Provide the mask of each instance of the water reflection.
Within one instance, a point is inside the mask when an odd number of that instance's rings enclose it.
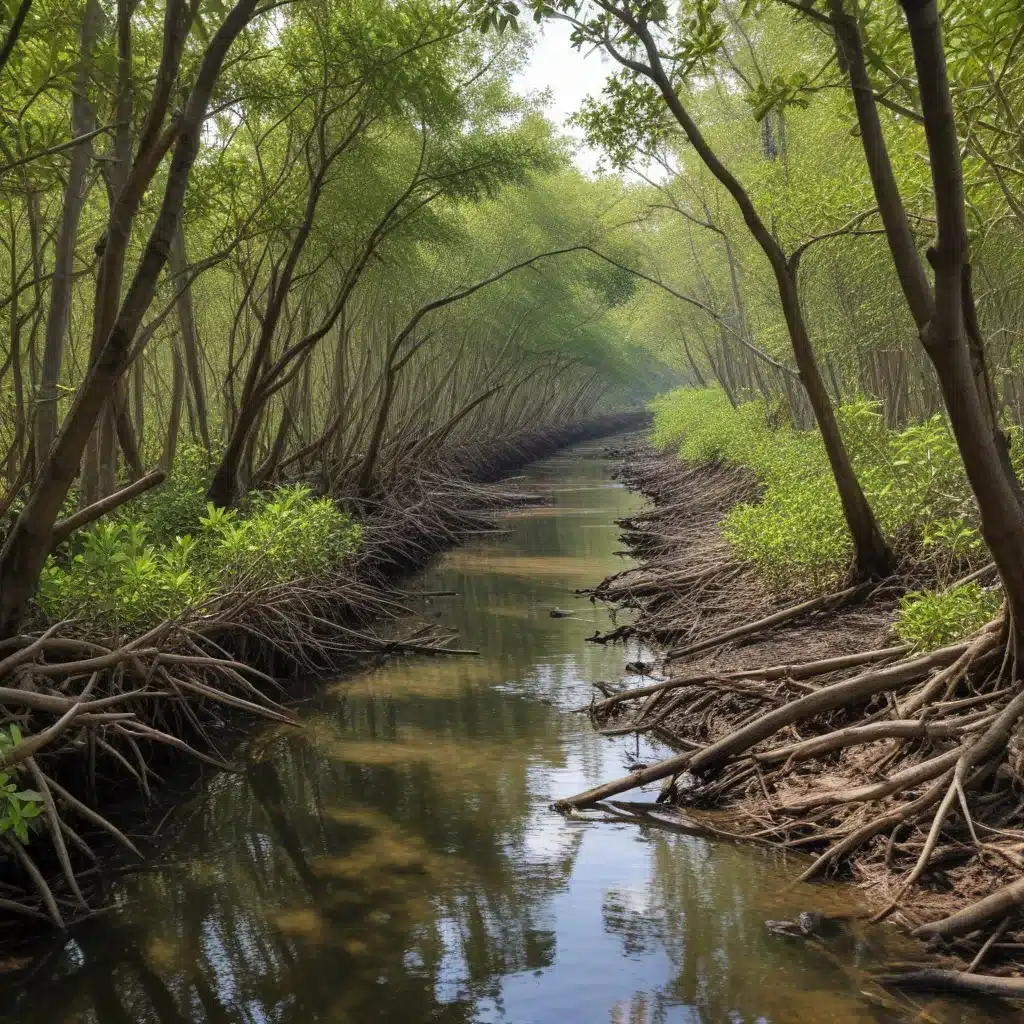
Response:
[[[584,788],[655,752],[598,737],[574,710],[590,701],[593,680],[621,678],[624,664],[643,652],[587,645],[583,638],[610,625],[607,612],[572,594],[620,565],[613,521],[636,507],[638,500],[610,484],[609,468],[591,445],[532,468],[528,485],[550,491],[552,506],[518,511],[508,518],[512,532],[454,552],[422,580],[424,590],[456,590],[456,598],[423,599],[423,612],[455,628],[481,656],[456,660],[407,659],[328,688],[303,712],[304,730],[270,729],[253,738],[244,774],[217,776],[178,817],[179,838],[163,866],[123,882],[116,912],[85,929],[38,966],[29,982],[8,986],[5,1019],[24,1022],[249,1024],[253,1022],[513,1022],[517,1024],[718,1022],[871,1021],[895,1019],[860,999],[855,981],[830,958],[765,933],[763,919],[849,900],[828,889],[784,889],[789,872],[777,856],[629,826],[566,822],[547,809],[551,798]],[[873,955],[853,931],[839,946],[848,965]],[[969,1019],[950,1006],[930,1008],[944,1020]],[[555,606],[573,611],[570,618],[551,618]]]

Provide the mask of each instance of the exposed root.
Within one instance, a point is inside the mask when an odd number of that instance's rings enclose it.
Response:
[[[403,480],[385,495],[352,503],[363,527],[363,546],[350,563],[334,575],[270,586],[246,579],[198,612],[129,638],[83,634],[86,623],[62,622],[0,642],[0,727],[10,739],[0,750],[0,769],[23,791],[31,788],[39,813],[25,842],[11,829],[0,834],[0,917],[47,920],[57,927],[88,914],[103,894],[96,891],[97,839],[115,843],[134,857],[142,857],[139,846],[112,821],[118,805],[137,793],[149,802],[160,761],[174,751],[221,769],[229,767],[219,749],[227,709],[283,725],[296,725],[295,717],[279,702],[289,676],[317,677],[355,664],[360,659],[398,654],[475,655],[451,646],[454,635],[431,622],[404,636],[376,632],[372,625],[410,615],[409,596],[391,588],[396,572],[416,565],[466,536],[493,530],[509,504],[534,499],[511,488],[485,485],[481,482],[584,436],[635,425],[635,417],[603,420],[474,448],[449,450],[446,465],[420,466],[417,477]]]
[[[775,609],[745,570],[732,564],[715,526],[743,487],[733,471],[680,469],[656,456],[640,453],[630,463],[630,480],[660,501],[653,509],[623,524],[641,565],[606,581],[592,593],[636,608],[635,633],[668,648],[669,677],[595,700],[591,716],[605,735],[656,729],[681,751],[664,761],[558,802],[558,808],[575,812],[650,782],[664,781],[661,798],[691,810],[729,808],[737,834],[813,853],[802,881],[829,873],[850,878],[870,890],[885,916],[895,913],[922,938],[944,942],[969,965],[1002,964],[1024,953],[1024,888],[1018,880],[1024,865],[1024,686],[1002,614],[972,638],[926,655],[883,644],[897,581],[859,606],[835,607],[863,595],[852,590]],[[986,981],[957,990],[1006,995],[1021,988]],[[748,622],[737,622],[745,601]],[[991,571],[986,565],[965,578]]]
[[[719,646],[731,641],[744,638],[810,613],[821,610],[835,608],[863,593],[867,588],[862,584],[839,592],[818,597],[778,611],[755,621],[702,640],[685,647],[672,649],[666,653],[665,660],[670,661]]]

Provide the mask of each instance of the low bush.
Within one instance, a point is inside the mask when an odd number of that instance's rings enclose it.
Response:
[[[113,517],[125,524],[145,522],[153,543],[169,542],[175,537],[194,533],[199,527],[200,518],[206,513],[206,493],[219,458],[219,451],[210,452],[197,444],[180,444],[177,449],[173,471],[163,483],[122,506]]]
[[[38,791],[21,789],[19,779],[13,773],[0,771],[0,836],[11,831],[22,844],[28,844],[30,840],[30,830],[35,828],[44,809],[44,798]],[[0,729],[0,763],[8,752],[22,742],[23,736],[16,722]]]
[[[739,557],[756,565],[767,581],[777,589],[821,591],[835,586],[847,572],[852,556],[852,546],[823,444],[817,432],[770,426],[768,410],[760,399],[733,407],[721,389],[679,389],[654,400],[654,445],[696,463],[716,461],[750,470],[765,487],[761,502],[737,506],[728,513],[721,528]],[[854,467],[886,537],[900,551],[925,563],[938,582],[953,580],[985,556],[977,510],[952,434],[941,415],[899,431],[887,429],[875,403],[860,400],[839,409],[840,424]],[[929,598],[915,619],[913,602],[925,600],[923,593],[909,599],[902,614],[908,631],[924,630],[914,643],[930,643],[925,634],[949,640],[951,626],[939,627],[940,606],[963,622],[963,636],[981,616],[991,613],[991,600],[981,588],[968,588],[942,598]],[[930,634],[923,624],[930,616],[936,619]]]
[[[148,521],[105,520],[77,534],[71,559],[51,559],[42,573],[37,602],[48,619],[80,618],[84,629],[107,636],[143,628],[201,609],[204,604],[238,586],[262,586],[306,578],[336,570],[361,542],[361,528],[329,498],[315,498],[307,487],[293,486],[251,497],[244,514],[205,505],[205,514],[196,514],[193,532],[162,538]],[[154,520],[164,530],[179,515],[182,523],[194,513],[186,484],[175,490]]]
[[[893,630],[901,639],[918,649],[929,650],[952,643],[978,630],[994,617],[1003,599],[997,591],[984,588],[977,583],[973,582],[951,587],[944,591],[927,590],[910,592],[901,600]]]

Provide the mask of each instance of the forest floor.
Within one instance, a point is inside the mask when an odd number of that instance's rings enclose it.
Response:
[[[708,835],[768,843],[817,857],[796,859],[794,873],[804,879],[829,876],[855,883],[878,913],[925,939],[941,970],[901,975],[911,984],[1024,997],[1024,916],[1021,912],[1022,810],[1016,741],[1009,742],[1009,764],[987,771],[991,787],[970,789],[970,814],[957,818],[958,806],[935,825],[934,808],[952,773],[938,780],[928,766],[957,759],[956,732],[938,724],[946,715],[988,706],[983,684],[950,672],[949,664],[970,645],[944,649],[925,672],[816,716],[805,716],[701,770],[689,771],[688,761],[720,747],[751,724],[837,684],[886,675],[925,661],[892,637],[891,624],[906,578],[848,589],[823,602],[773,592],[760,581],[754,568],[737,563],[718,527],[736,503],[758,500],[759,486],[747,472],[717,465],[689,466],[644,444],[619,454],[621,480],[650,499],[651,507],[619,524],[638,565],[603,581],[590,596],[635,610],[630,622],[594,641],[613,642],[634,636],[662,654],[657,662],[641,666],[644,685],[608,692],[590,708],[596,726],[609,736],[649,731],[681,753],[659,765],[643,766],[633,785],[661,781],[660,808],[609,799],[629,789],[628,776],[559,803],[570,814],[592,806],[655,823],[660,818]],[[914,693],[952,681],[930,724],[906,721]],[[1001,654],[990,650],[975,666],[998,667]],[[773,625],[769,616],[806,607]],[[837,746],[840,732],[860,742]]]

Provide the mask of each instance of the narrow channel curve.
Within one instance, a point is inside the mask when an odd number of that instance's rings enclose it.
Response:
[[[572,594],[622,567],[616,522],[642,503],[614,481],[604,442],[590,442],[528,468],[524,485],[547,494],[551,503],[510,513],[507,533],[475,539],[414,580],[416,589],[456,594],[423,599],[425,614],[458,630],[462,646],[479,649],[479,658],[400,660],[329,687],[301,711],[305,730],[267,730],[251,740],[245,773],[216,776],[167,829],[177,837],[160,863],[121,882],[114,911],[63,940],[6,994],[3,1019],[28,1024],[324,1022],[512,1022],[518,1024],[719,1022],[881,1021],[903,1019],[865,1001],[836,964],[806,945],[768,934],[763,922],[811,908],[846,916],[857,912],[849,891],[824,886],[793,888],[781,855],[625,825],[570,822],[550,811],[550,802],[659,755],[634,739],[602,739],[576,710],[590,702],[595,680],[619,681],[642,650],[587,644],[585,637],[610,626],[610,612]],[[830,953],[867,964],[884,954],[853,929]],[[981,1021],[980,1010],[935,1002],[921,1020]]]

